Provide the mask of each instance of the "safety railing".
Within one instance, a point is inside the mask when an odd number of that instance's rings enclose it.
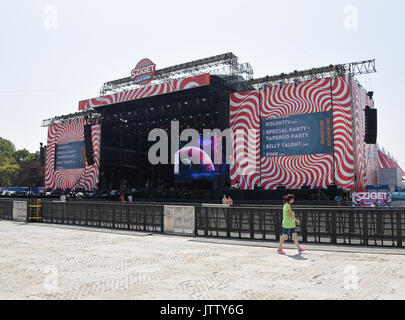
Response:
[[[351,245],[404,247],[405,241],[405,208],[378,208],[324,207],[296,207],[296,217],[303,222],[297,226],[299,240],[304,243],[315,243]],[[164,232],[164,205],[159,203],[124,203],[114,202],[42,201],[40,205],[35,204],[27,210],[40,210],[41,223],[65,224],[154,232]],[[254,207],[248,207],[193,204],[195,208],[195,236],[249,239],[268,241],[279,241],[282,231],[282,206]],[[13,201],[0,201],[0,219],[13,220]]]
[[[42,204],[42,222],[46,223],[63,224],[90,226],[105,228],[123,229],[139,231],[163,232],[163,206],[156,204],[141,205],[135,204],[88,202],[44,202]]]
[[[12,220],[13,216],[13,201],[4,200],[0,200],[0,219],[7,220]]]
[[[402,247],[405,243],[405,208],[375,209],[365,209],[346,207],[342,208],[296,208],[296,216],[302,223],[296,227],[300,241],[304,243],[314,243],[337,244],[371,246],[389,246]],[[282,207],[211,207],[197,206],[196,211],[196,236],[202,236],[279,241],[282,231]]]

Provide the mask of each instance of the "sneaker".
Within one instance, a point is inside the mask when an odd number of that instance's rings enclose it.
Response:
[[[301,253],[305,252],[308,250],[302,247],[299,249],[298,248],[298,252]]]
[[[285,252],[281,249],[279,249],[277,250],[278,254],[286,255],[285,254],[287,253]]]

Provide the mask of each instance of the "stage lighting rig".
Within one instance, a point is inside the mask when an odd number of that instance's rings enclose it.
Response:
[[[352,76],[367,74],[377,72],[376,68],[375,59],[344,64],[332,65],[318,68],[314,68],[301,71],[296,70],[288,74],[283,73],[279,75],[267,76],[261,78],[249,80],[242,82],[241,85],[246,90],[250,88],[260,89],[269,86],[274,86],[279,85],[281,81],[285,84],[292,83],[297,83],[300,81],[305,81],[324,78],[337,78],[345,75]]]

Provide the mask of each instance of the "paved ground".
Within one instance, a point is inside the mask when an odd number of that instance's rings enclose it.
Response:
[[[288,256],[279,256],[275,249],[278,244],[265,242],[237,241],[157,235],[130,232],[44,224],[27,224],[0,220],[0,299],[167,299],[171,300],[230,299],[246,300],[301,299],[405,299],[405,249],[369,249],[353,247],[341,247],[308,245],[309,253],[299,256],[291,243],[285,246]]]

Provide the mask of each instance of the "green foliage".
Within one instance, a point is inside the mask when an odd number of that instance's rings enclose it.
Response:
[[[6,139],[0,137],[0,187],[18,186],[22,184],[27,184],[29,179],[29,168],[33,166],[39,166],[33,162],[40,161],[40,152],[38,151],[35,153],[31,153],[26,149],[16,150],[14,144],[10,141]]]
[[[40,152],[38,151],[35,153],[30,153],[26,160],[27,161],[40,161]]]
[[[13,143],[8,140],[4,139],[0,137],[0,166],[2,166],[6,164],[15,164],[15,157],[14,159],[15,147]]]
[[[20,170],[20,169],[19,165],[15,164],[7,164],[0,166],[0,186],[7,187],[8,187],[12,186],[12,182],[17,176]]]
[[[21,150],[18,150],[14,152],[14,158],[17,163],[20,163],[28,159],[30,156],[31,155],[29,151],[25,149]]]

